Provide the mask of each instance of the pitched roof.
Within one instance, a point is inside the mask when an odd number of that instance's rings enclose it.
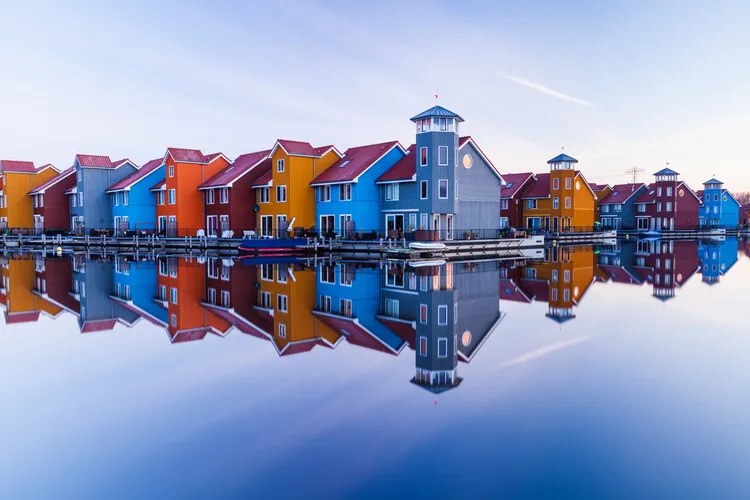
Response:
[[[715,178],[711,178],[711,179],[703,183],[703,185],[714,184],[723,184],[723,182]]]
[[[437,105],[431,108],[420,113],[412,117],[410,120],[414,121],[430,117],[438,117],[455,118],[462,122],[464,121],[462,117],[455,113],[441,106]]]
[[[161,191],[166,189],[166,178],[161,180],[155,184],[148,190],[152,191]]]
[[[273,174],[272,169],[269,168],[265,173],[260,176],[257,180],[252,183],[252,187],[264,187],[270,185],[273,178]],[[268,159],[269,167],[272,160]]]
[[[416,145],[412,144],[407,150],[407,154],[397,162],[388,170],[381,175],[376,181],[376,183],[387,182],[408,181],[413,180],[416,173]]]
[[[529,188],[522,194],[522,198],[544,198],[550,195],[550,173],[543,173],[541,174],[536,174]]]
[[[204,189],[222,187],[230,187],[232,183],[252,170],[257,170],[265,162],[270,170],[271,160],[266,161],[271,150],[265,150],[245,154],[239,156],[225,168],[199,186],[199,189]],[[263,171],[258,176],[262,175]]]
[[[51,179],[40,185],[32,190],[28,193],[29,195],[38,194],[42,194],[50,187],[54,185],[75,173],[75,167],[69,167],[69,168],[60,173]]]
[[[395,147],[399,148],[405,153],[398,141],[390,141],[381,143],[355,147],[347,149],[342,158],[335,163],[329,168],[314,179],[310,184],[315,185],[344,182],[356,181],[357,178],[381,158]]]
[[[654,176],[673,175],[679,175],[679,173],[669,168],[665,168],[653,174]]]
[[[149,161],[145,165],[135,172],[127,176],[107,189],[107,192],[112,192],[124,190],[127,190],[135,184],[152,173],[163,165],[163,158],[158,158]]]
[[[557,156],[547,161],[548,164],[563,162],[567,162],[578,163],[578,160],[566,154],[562,153]]]
[[[36,173],[36,168],[33,162],[29,161],[5,160],[0,160],[0,171],[7,173]]]
[[[40,316],[40,311],[28,311],[15,313],[11,313],[6,311],[5,314],[5,320],[6,324],[12,324],[34,322],[38,321]]]
[[[90,333],[102,331],[108,331],[113,329],[117,323],[117,319],[102,319],[98,320],[93,320],[85,321],[81,327],[81,333]]]
[[[465,136],[459,138],[459,149],[470,143],[488,165],[493,173],[503,182],[503,177],[494,165],[490,160],[484,153],[476,142],[471,136]]]
[[[345,336],[348,343],[375,350],[396,355],[405,347],[406,343],[405,341],[391,332],[389,338],[383,338],[375,334],[359,323],[356,318],[350,318],[317,311],[311,313],[329,327]]]
[[[525,173],[501,174],[505,182],[501,189],[501,198],[511,198],[515,196],[523,186],[526,181],[534,177],[533,173],[529,172]]]
[[[75,157],[81,167],[85,168],[87,167],[110,168],[115,168],[116,166],[111,160],[108,156],[97,155],[77,154]]]
[[[175,162],[195,163],[202,164],[208,163],[210,161],[208,157],[202,154],[201,150],[193,149],[177,148],[169,147],[166,154],[171,156]]]
[[[272,147],[272,153],[278,146],[282,147],[287,154],[293,156],[299,156],[318,157],[319,155],[318,151],[308,142],[287,140],[283,139],[278,139],[273,149]]]
[[[325,155],[327,153],[332,150],[337,154],[337,156],[341,157],[343,156],[334,145],[325,145],[327,146],[322,146],[314,148],[318,156],[321,157]]]
[[[628,200],[635,194],[636,194],[641,187],[645,187],[645,184],[641,183],[628,183],[624,184],[619,184],[612,187],[612,192],[598,203],[603,204],[619,204],[624,203]]]
[[[654,203],[656,200],[656,190],[652,183],[651,185],[646,186],[647,188],[642,194],[638,196],[636,202],[641,204],[646,203]]]

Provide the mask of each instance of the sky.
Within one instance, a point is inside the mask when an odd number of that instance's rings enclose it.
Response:
[[[461,133],[472,135],[502,173],[547,170],[546,160],[563,150],[578,159],[580,168],[591,182],[628,183],[627,168],[643,168],[638,181],[647,181],[668,162],[694,189],[714,175],[733,191],[750,191],[745,147],[750,129],[749,3],[745,2],[606,2],[599,5],[576,1],[498,2],[383,1],[375,3],[341,1],[255,2],[19,2],[0,0],[0,62],[0,158],[31,160],[67,168],[76,153],[105,154],[115,158],[128,157],[140,164],[163,155],[167,146],[197,148],[206,153],[221,151],[230,156],[270,148],[278,137],[346,147],[396,139],[406,146],[414,141],[414,129],[408,118],[437,103],[460,114],[465,120]]]

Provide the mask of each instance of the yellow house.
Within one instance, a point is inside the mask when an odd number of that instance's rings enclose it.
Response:
[[[44,277],[44,259],[16,258],[4,261],[0,274],[1,284],[0,293],[4,295],[4,316],[6,324],[33,322],[39,321],[40,312],[54,318],[62,312],[62,308],[46,300],[35,292],[40,286]]]
[[[308,228],[316,225],[316,208],[315,191],[310,185],[311,181],[341,158],[342,154],[333,146],[314,147],[306,142],[278,140],[271,151],[270,156],[272,165],[271,172],[261,177],[253,186],[256,191],[256,199],[258,207],[258,230],[260,235],[280,237],[286,237],[297,228]]]
[[[30,230],[34,228],[34,212],[33,199],[37,198],[28,196],[28,192],[51,179],[60,173],[53,165],[46,165],[37,169],[33,162],[26,161],[0,160],[0,230],[8,229],[26,229]]]

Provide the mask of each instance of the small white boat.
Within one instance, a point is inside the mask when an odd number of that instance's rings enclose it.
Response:
[[[446,261],[441,259],[434,259],[436,260],[431,260],[409,261],[408,265],[413,268],[434,267],[446,265]]]
[[[448,247],[444,243],[436,242],[413,242],[409,244],[409,248],[416,250],[424,250],[429,251],[442,250]]]

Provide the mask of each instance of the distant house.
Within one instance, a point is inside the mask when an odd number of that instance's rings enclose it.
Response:
[[[345,238],[352,238],[355,233],[372,232],[380,232],[384,223],[380,215],[380,205],[379,188],[375,183],[376,179],[406,155],[406,150],[396,141],[349,148],[339,160],[314,179],[310,185],[315,189],[317,224],[321,234],[334,233]]]
[[[36,168],[33,162],[26,161],[0,160],[0,232],[9,229],[16,229],[26,231],[34,230],[34,212],[32,202],[32,198],[28,196],[28,192],[41,185],[60,173],[52,164]]]
[[[309,228],[317,225],[315,212],[316,206],[315,191],[309,187],[312,180],[325,171],[342,158],[342,154],[332,145],[317,148],[306,142],[278,139],[270,152],[271,164],[271,172],[258,179],[253,185],[258,203],[258,225],[261,235],[267,236],[286,237],[291,235],[295,228]]]
[[[169,237],[184,236],[195,236],[200,232],[204,232],[206,217],[203,191],[199,191],[199,186],[228,166],[231,162],[221,153],[205,155],[198,149],[168,148],[163,161],[166,173],[164,182],[155,184],[151,190],[155,193],[156,199],[157,231]]]
[[[70,206],[68,198],[65,193],[76,186],[76,173],[74,167],[70,167],[44,183],[31,190],[28,194],[32,199],[34,210],[34,227],[36,232],[47,231],[61,232],[70,230]]]
[[[704,182],[704,190],[700,191],[696,193],[701,202],[699,210],[699,223],[701,227],[711,227],[736,228],[740,222],[740,204],[737,200],[728,190],[724,188],[722,182],[714,178]]]
[[[257,219],[256,210],[257,201],[255,190],[251,187],[259,178],[271,172],[270,150],[264,150],[238,156],[232,163],[199,186],[199,190],[203,193],[206,217],[205,228],[207,236],[220,236],[230,230],[235,237],[241,237],[244,230],[256,230]]]
[[[637,228],[636,215],[636,201],[647,189],[646,185],[642,183],[638,184],[619,184],[612,187],[610,193],[598,202],[600,221],[603,228],[607,228],[633,230]]]
[[[113,227],[117,234],[136,230],[141,231],[154,232],[156,228],[156,199],[150,189],[154,182],[163,180],[165,176],[165,170],[162,157],[148,162],[138,170],[106,189],[110,196],[111,209],[113,218]]]
[[[501,189],[501,216],[503,227],[522,228],[527,227],[523,217],[523,209],[522,196],[532,183],[536,182],[536,177],[531,173],[527,173],[511,174],[501,174],[505,182]]]
[[[654,231],[696,229],[699,223],[698,215],[700,200],[696,194],[684,182],[679,180],[679,174],[668,167],[655,173],[655,181],[636,199],[636,211],[637,229]]]
[[[416,144],[409,148],[408,154],[377,179],[381,192],[381,214],[388,237],[396,237],[414,232],[415,238],[427,240],[463,238],[496,238],[501,225],[500,216],[500,191],[504,179],[471,137],[459,137],[459,126],[464,120],[459,115],[440,106],[435,106],[411,118],[416,126]]]
[[[69,196],[71,219],[71,230],[78,234],[82,234],[93,229],[113,229],[112,204],[106,189],[139,169],[131,160],[122,160],[114,162],[107,156],[77,154],[74,160],[73,167],[76,172],[76,187],[65,192]]]
[[[741,225],[745,227],[750,226],[750,204],[742,206],[741,209],[740,213],[741,221]]]
[[[600,221],[599,202],[607,197],[613,190],[612,186],[605,184],[590,183],[590,187],[591,187],[595,194],[597,203],[595,209],[595,221]]]

